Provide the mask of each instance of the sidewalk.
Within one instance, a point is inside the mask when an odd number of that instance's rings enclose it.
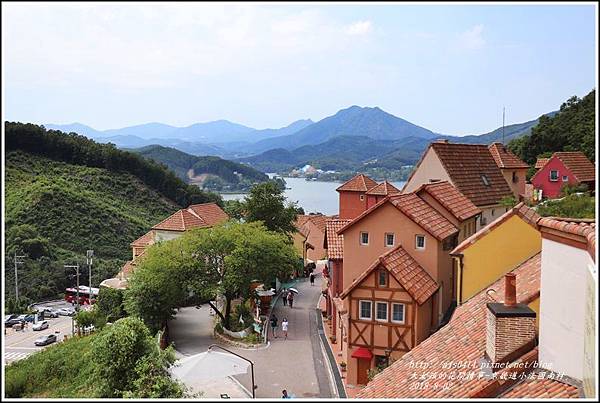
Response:
[[[281,298],[276,304],[274,312],[278,319],[277,338],[274,338],[269,328],[269,347],[257,350],[249,350],[234,348],[232,350],[253,361],[255,365],[255,381],[258,386],[256,393],[256,398],[280,398],[282,389],[286,389],[290,395],[300,398],[333,398],[329,377],[326,366],[328,365],[323,356],[317,328],[316,309],[321,292],[320,283],[321,270],[314,270],[318,277],[313,287],[307,279],[301,279],[294,285],[300,292],[294,299],[293,309],[283,305]],[[287,341],[282,338],[281,325],[283,318],[287,318],[289,323],[289,329]],[[244,386],[251,383],[249,374],[235,376]]]

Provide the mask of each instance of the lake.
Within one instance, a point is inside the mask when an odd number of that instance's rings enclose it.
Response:
[[[285,190],[285,194],[288,200],[295,202],[304,209],[305,213],[318,212],[328,215],[333,215],[338,214],[339,203],[338,194],[335,189],[342,183],[335,182],[307,181],[303,178],[294,178],[286,177],[285,179],[288,189]],[[247,194],[222,194],[223,200],[234,200],[244,198]],[[399,189],[403,187],[405,182],[390,182]]]

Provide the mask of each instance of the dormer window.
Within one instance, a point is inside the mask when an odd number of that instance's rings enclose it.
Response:
[[[484,173],[483,175],[482,173],[481,178],[485,186],[490,186],[490,182],[488,178]]]

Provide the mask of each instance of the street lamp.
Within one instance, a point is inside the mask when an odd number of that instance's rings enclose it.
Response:
[[[252,393],[252,397],[254,400],[255,396],[255,389],[258,387],[255,385],[254,370],[254,365],[252,361],[240,355],[221,346],[216,344],[213,344],[208,347],[208,351],[209,351],[214,347],[219,348],[246,361],[250,363],[251,367],[251,371]]]

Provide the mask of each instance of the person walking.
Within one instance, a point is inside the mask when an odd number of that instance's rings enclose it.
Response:
[[[294,298],[293,293],[291,290],[288,293],[287,300],[288,298],[288,303],[291,309],[293,306],[293,302]]]
[[[271,325],[272,331],[274,338],[277,338],[276,331],[278,324],[278,318],[273,314],[271,318]]]
[[[282,295],[283,297],[283,303],[285,307],[287,304],[287,293],[288,293],[287,289],[283,289]]]
[[[288,322],[287,318],[284,318],[281,324],[282,325],[282,329],[284,336],[284,340],[287,340],[288,330]]]
[[[309,276],[310,280],[311,287],[312,286],[314,286],[315,276],[315,275],[312,271]]]

